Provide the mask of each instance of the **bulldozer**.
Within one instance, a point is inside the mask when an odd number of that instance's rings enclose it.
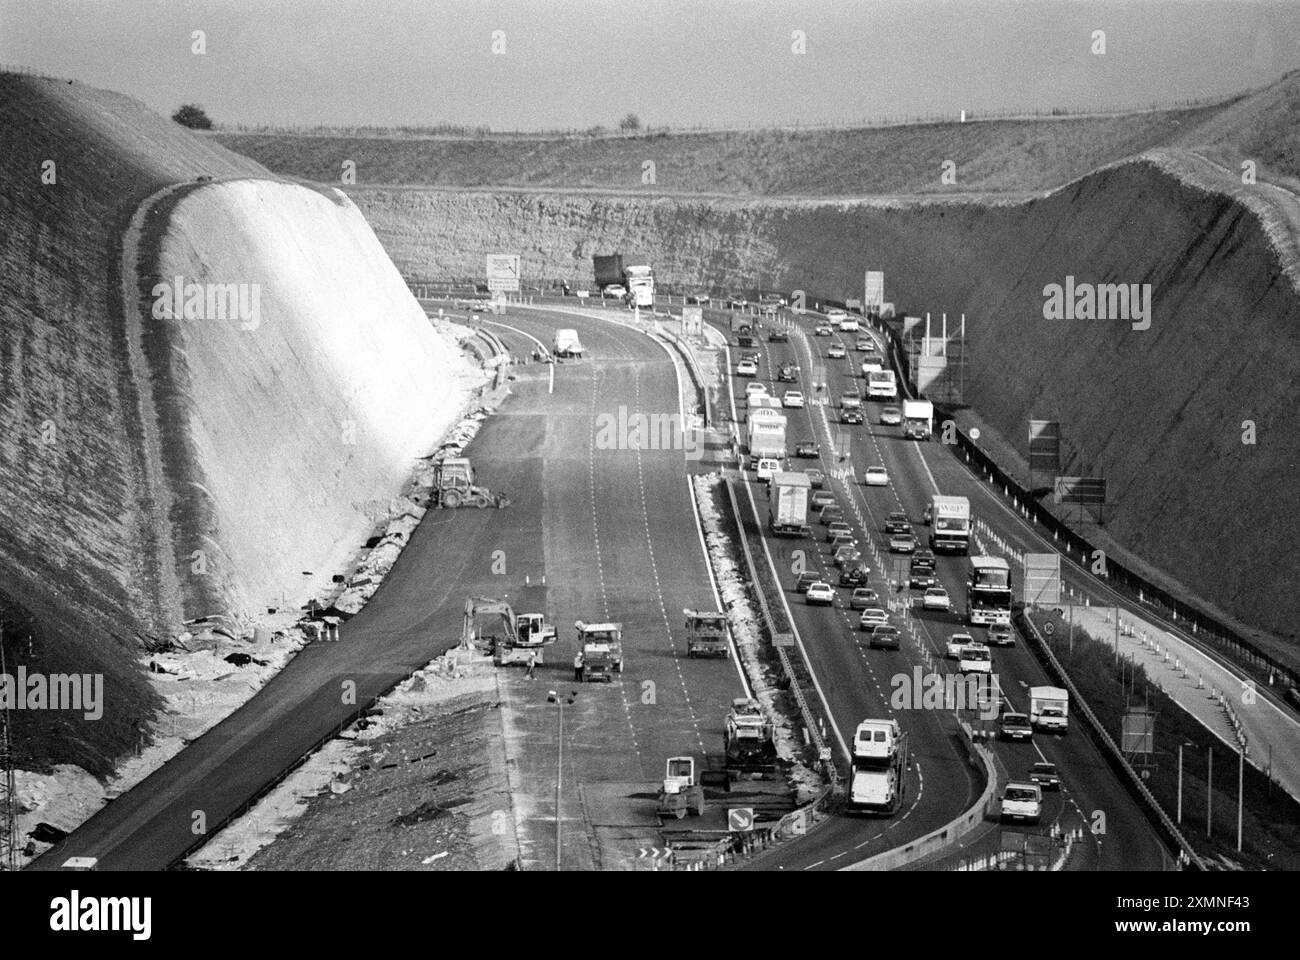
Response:
[[[726,719],[725,730],[726,745],[725,762],[728,775],[734,778],[763,779],[775,776],[777,772],[777,756],[773,724],[764,716],[760,704],[755,700],[747,698],[737,698],[732,701],[732,708]]]
[[[657,813],[660,817],[682,819],[689,813],[695,816],[702,816],[705,805],[703,787],[697,783],[695,775],[695,762],[693,756],[671,757],[666,762],[665,776],[659,791]]]
[[[582,656],[584,682],[604,681],[610,683],[613,679],[612,673],[623,673],[623,650],[621,640],[622,624],[609,622],[588,624],[583,621],[578,621],[574,624],[578,634],[578,643]]]
[[[439,508],[455,508],[463,506],[473,506],[481,509],[490,506],[504,508],[510,505],[510,499],[502,494],[494,494],[484,487],[477,485],[474,470],[468,458],[449,458],[435,464],[433,486],[430,497],[430,505]]]
[[[495,666],[527,664],[531,658],[535,664],[544,664],[544,649],[556,642],[556,630],[546,622],[543,613],[516,613],[507,601],[492,598],[478,597],[466,601],[462,630],[461,644],[465,647],[473,646],[476,642],[487,641],[490,645]],[[486,632],[479,629],[477,620],[482,616],[493,616],[497,618],[500,632]]]

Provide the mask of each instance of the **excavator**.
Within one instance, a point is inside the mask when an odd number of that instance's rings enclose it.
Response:
[[[491,598],[477,597],[466,600],[462,630],[461,645],[468,648],[480,641],[489,641],[495,666],[527,664],[531,658],[536,665],[544,663],[544,648],[554,644],[557,636],[554,626],[547,623],[542,613],[516,613],[507,601]],[[484,616],[497,618],[500,632],[487,632],[478,628],[478,618]]]
[[[494,494],[484,487],[477,485],[474,470],[468,458],[449,458],[435,464],[433,485],[429,506],[440,508],[455,508],[463,506],[473,506],[481,509],[490,506],[504,508],[510,506],[510,499],[503,494]]]

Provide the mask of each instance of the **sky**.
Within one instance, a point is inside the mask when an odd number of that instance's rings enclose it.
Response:
[[[468,124],[502,130],[585,129],[635,112],[645,125],[678,127],[853,122],[967,112],[1115,109],[1222,96],[1267,83],[1300,64],[1300,0],[667,0],[0,0],[0,61],[135,96],[165,115],[183,103],[199,103],[218,124]],[[203,53],[195,50],[194,31],[203,31]],[[1105,52],[1099,52],[1095,31],[1104,31]]]

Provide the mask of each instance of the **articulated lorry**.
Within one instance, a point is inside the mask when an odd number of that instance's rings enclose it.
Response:
[[[744,348],[751,348],[755,346],[755,333],[753,325],[753,318],[743,313],[733,313],[730,320],[730,329],[736,340],[738,346]]]
[[[898,391],[895,375],[893,370],[872,370],[867,373],[867,399],[886,400],[893,400],[897,398]]]
[[[903,433],[905,438],[917,440],[929,440],[932,434],[933,420],[933,404],[926,400],[904,400],[902,405]]]
[[[1038,730],[1063,733],[1068,731],[1068,691],[1062,688],[1042,686],[1030,688],[1030,722]]]
[[[786,459],[786,418],[779,414],[774,416],[750,417],[747,421],[747,441],[749,453],[752,462],[767,458],[781,460]]]
[[[930,515],[931,531],[929,537],[930,549],[935,552],[950,552],[968,555],[971,531],[971,516],[969,500],[964,497],[935,495],[931,500]]]
[[[810,529],[807,518],[811,481],[806,473],[781,471],[774,474],[769,485],[769,524],[771,532],[776,535],[805,537],[809,535]]]
[[[908,761],[908,738],[896,721],[885,719],[876,720],[868,719],[861,722],[855,732],[847,809],[852,812],[881,814],[891,816],[898,812],[904,799]]]

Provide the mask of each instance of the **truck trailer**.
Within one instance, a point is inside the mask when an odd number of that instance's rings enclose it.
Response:
[[[613,285],[625,285],[623,258],[621,254],[599,255],[593,256],[594,274],[597,288],[602,291],[605,287]]]
[[[855,738],[846,809],[852,813],[864,813],[891,816],[897,813],[904,801],[909,753],[908,737],[894,720],[867,720],[859,724]]]
[[[769,486],[769,524],[771,532],[776,535],[805,537],[809,535],[810,529],[807,516],[811,484],[810,478],[803,472],[782,472],[774,473]]]

